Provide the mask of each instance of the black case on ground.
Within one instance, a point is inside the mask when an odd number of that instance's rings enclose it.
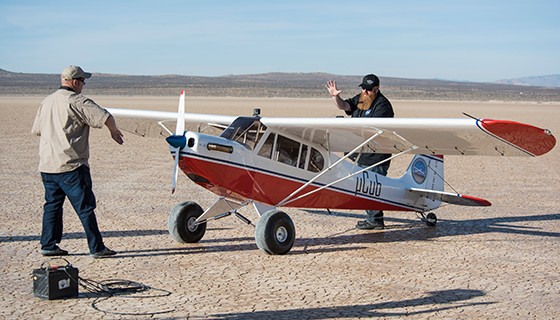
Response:
[[[34,297],[49,300],[74,297],[78,297],[78,269],[73,267],[66,259],[60,258],[54,258],[45,261],[41,265],[41,269],[33,269],[33,287]],[[54,259],[60,259],[66,261],[67,266],[43,267],[46,262]]]

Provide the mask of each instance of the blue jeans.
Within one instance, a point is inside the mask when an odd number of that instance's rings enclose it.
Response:
[[[86,234],[90,253],[94,253],[99,252],[105,249],[99,229],[94,211],[96,207],[96,202],[95,197],[92,191],[92,182],[89,169],[85,164],[78,168],[69,172],[55,174],[41,173],[42,180],[45,188],[45,199],[42,230],[41,241],[42,250],[54,250],[56,246],[62,240],[63,224],[63,204],[67,196],[80,219]]]
[[[383,215],[384,217],[383,211],[379,210],[366,210],[366,220],[369,222],[382,222],[383,220]],[[390,164],[391,163],[385,163],[380,165],[373,167],[370,171],[386,176],[387,175]]]

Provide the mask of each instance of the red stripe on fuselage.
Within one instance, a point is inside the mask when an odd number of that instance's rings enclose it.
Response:
[[[183,156],[180,162],[181,169],[187,174],[201,175],[212,183],[198,183],[203,187],[221,196],[230,196],[234,198],[242,197],[246,199],[250,199],[273,206],[277,204],[305,183],[244,168],[187,156]],[[304,208],[357,209],[403,211],[417,211],[408,207],[385,203],[333,190],[327,188],[298,200],[291,202],[286,206]],[[309,186],[298,195],[317,189],[318,187]]]

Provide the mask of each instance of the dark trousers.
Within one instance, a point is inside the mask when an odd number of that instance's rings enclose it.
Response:
[[[366,216],[367,214],[366,220],[370,222],[379,222],[383,221],[383,215],[384,217],[383,211],[379,210],[366,210]],[[390,164],[391,163],[386,163],[379,165],[369,170],[372,171],[378,174],[385,176],[387,175]]]
[[[98,226],[94,210],[96,207],[96,202],[95,197],[92,191],[92,182],[89,169],[85,164],[78,168],[69,172],[55,174],[41,173],[43,183],[45,190],[45,199],[41,240],[42,249],[47,250],[53,250],[56,246],[61,241],[63,229],[63,204],[67,196],[80,219],[86,234],[90,253],[94,253],[102,251],[105,247]]]

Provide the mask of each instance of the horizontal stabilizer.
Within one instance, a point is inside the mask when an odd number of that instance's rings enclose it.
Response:
[[[486,200],[469,196],[440,191],[421,189],[415,188],[411,188],[407,190],[432,200],[436,201],[440,201],[456,205],[471,206],[491,206],[490,202]]]

